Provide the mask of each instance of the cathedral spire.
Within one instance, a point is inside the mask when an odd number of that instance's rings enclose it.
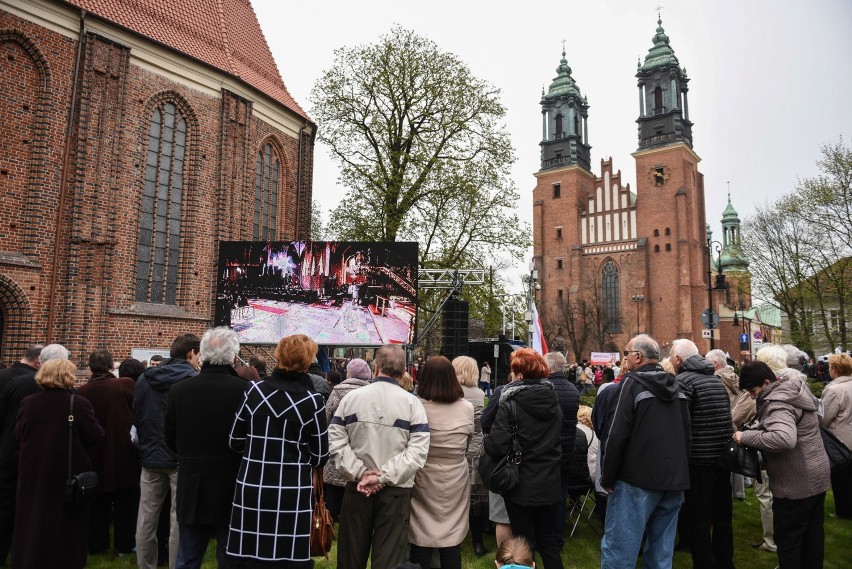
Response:
[[[652,39],[653,44],[643,62],[638,66],[636,75],[639,89],[639,149],[684,142],[691,147],[692,143],[691,123],[689,119],[687,94],[688,90],[687,84],[689,80],[685,68],[681,67],[662,24],[662,20],[658,17],[656,32]]]
[[[541,100],[543,127],[541,146],[541,170],[572,165],[578,165],[590,170],[590,146],[588,142],[588,101],[582,94],[572,75],[572,71],[566,58],[565,40],[563,40],[562,57],[556,69],[557,73],[546,92],[543,91]]]
[[[740,237],[740,220],[737,212],[732,205],[730,191],[728,191],[728,202],[721,219],[723,235],[723,248],[720,257],[720,265],[723,271],[728,272],[747,271],[749,263],[742,251]]]

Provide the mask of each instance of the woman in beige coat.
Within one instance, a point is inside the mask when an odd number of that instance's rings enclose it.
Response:
[[[430,358],[419,370],[417,391],[425,409],[429,424],[430,442],[426,463],[416,476],[411,498],[409,533],[411,548],[410,560],[424,569],[430,569],[433,550],[438,549],[442,569],[461,569],[461,544],[468,531],[470,481],[466,454],[474,429],[474,407],[463,398],[463,392],[451,362],[441,355]]]
[[[823,414],[820,418],[820,425],[835,435],[847,447],[852,448],[852,358],[847,354],[834,354],[829,357],[829,374],[832,380],[825,388],[822,394]],[[852,518],[852,465],[848,465],[831,468],[831,483],[834,493],[836,516],[840,518]]]

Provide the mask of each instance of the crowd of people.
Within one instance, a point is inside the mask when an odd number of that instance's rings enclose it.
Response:
[[[410,376],[404,351],[398,346],[381,346],[370,362],[356,357],[323,374],[318,365],[318,346],[303,334],[285,337],[277,344],[273,370],[257,357],[240,367],[238,337],[229,328],[212,328],[201,337],[184,334],[173,341],[168,358],[148,366],[129,358],[117,366],[107,349],[89,355],[90,376],[80,388],[68,350],[57,344],[29,347],[19,362],[0,372],[0,566],[11,556],[12,568],[85,567],[88,555],[113,549],[120,555],[135,555],[139,567],[199,568],[212,539],[219,568],[312,567],[311,536],[315,475],[322,474],[325,502],[337,526],[337,565],[342,569],[388,569],[407,563],[420,568],[460,569],[466,536],[477,558],[488,553],[483,534],[495,531],[497,567],[532,566],[538,553],[544,569],[562,569],[568,509],[580,496],[591,497],[604,531],[600,542],[601,568],[634,567],[641,553],[644,567],[671,567],[675,547],[688,549],[695,568],[734,569],[733,503],[751,483],[760,503],[763,535],[754,548],[777,553],[780,569],[822,567],[824,555],[823,519],[827,489],[833,487],[837,517],[852,518],[852,466],[830,464],[819,429],[825,429],[845,444],[852,440],[852,358],[843,353],[828,357],[829,383],[818,400],[806,383],[807,356],[792,346],[765,346],[737,372],[720,349],[701,355],[692,340],[677,339],[664,359],[654,338],[640,334],[629,341],[619,363],[599,367],[568,363],[562,353],[541,354],[524,347],[511,354],[509,382],[491,391],[490,369],[469,357],[429,356]],[[760,480],[749,480],[722,467],[719,458],[732,441],[761,451]],[[88,506],[70,505],[64,502],[67,476],[90,470],[98,473],[98,494]],[[519,481],[501,493],[490,492],[479,469],[486,456],[492,464],[511,456]],[[593,408],[579,403],[590,384],[595,394]]]

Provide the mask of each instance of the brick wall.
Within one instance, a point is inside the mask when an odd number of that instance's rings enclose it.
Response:
[[[285,239],[295,236],[298,217],[301,236],[309,236],[313,147],[309,133],[300,137],[269,125],[252,114],[252,101],[224,89],[216,97],[132,64],[128,47],[88,31],[81,54],[72,137],[66,137],[78,42],[6,12],[0,12],[0,139],[7,141],[0,155],[0,189],[6,214],[0,226],[0,306],[5,317],[0,359],[14,362],[28,342],[49,340],[66,344],[81,368],[91,350],[106,346],[120,361],[135,347],[167,348],[176,335],[187,332],[201,333],[213,320],[218,239],[251,239],[257,149],[272,141],[283,165],[279,188],[278,234]],[[189,122],[182,207],[177,306],[135,303],[135,281],[140,212],[151,113],[158,100],[172,100]],[[68,152],[63,219],[57,224],[66,142]],[[297,179],[300,143],[302,162],[301,196],[297,204]],[[57,267],[54,303],[50,304],[55,263]],[[55,326],[47,330],[51,309]],[[60,255],[53,256],[58,239]]]

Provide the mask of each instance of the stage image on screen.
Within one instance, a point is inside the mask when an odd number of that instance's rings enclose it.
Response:
[[[284,336],[301,333],[310,337],[319,344],[372,346],[415,342],[418,243],[320,242],[220,242],[216,313],[216,324],[230,326],[238,335],[241,343],[275,344]]]

